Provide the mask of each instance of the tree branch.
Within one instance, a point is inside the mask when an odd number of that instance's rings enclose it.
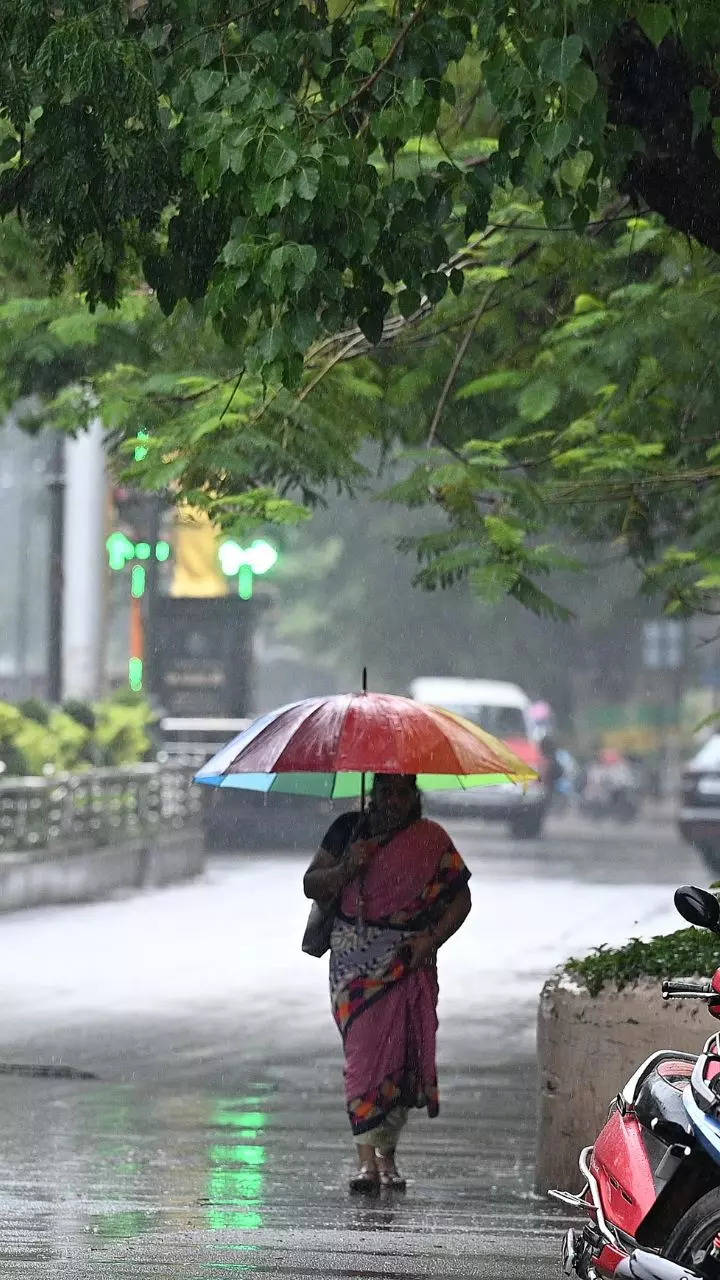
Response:
[[[392,60],[411,29],[419,19],[429,0],[422,0],[418,6],[399,33],[388,52],[378,65],[374,72],[362,83],[358,89],[345,103],[341,104],[319,120],[319,123],[323,123],[351,107],[373,87]]]
[[[433,443],[438,425],[445,407],[449,395],[469,345],[487,305],[497,285],[493,284],[489,287],[475,312],[457,349],[432,418],[425,447],[430,450]]]
[[[468,327],[458,347],[433,415],[426,443],[426,448],[430,448],[434,440],[437,428],[451,390],[467,350],[481,318],[500,281],[497,281],[490,285],[474,314]],[[515,255],[507,264],[509,269],[518,265],[525,258],[535,252],[540,245],[536,242]]]

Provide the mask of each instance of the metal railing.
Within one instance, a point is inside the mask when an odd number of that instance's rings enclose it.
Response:
[[[52,852],[54,848],[105,846],[142,836],[154,830],[163,831],[199,825],[201,812],[200,789],[191,784],[193,769],[178,763],[148,763],[118,768],[98,768],[75,774],[55,774],[49,777],[18,777],[0,781],[0,852],[38,850]]]

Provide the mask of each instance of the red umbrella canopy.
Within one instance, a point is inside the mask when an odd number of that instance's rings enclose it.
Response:
[[[207,772],[223,773],[352,772],[471,775],[500,774],[521,781],[537,777],[534,771],[496,738],[452,713],[401,696],[366,692],[302,700],[259,718],[203,768],[198,780]]]

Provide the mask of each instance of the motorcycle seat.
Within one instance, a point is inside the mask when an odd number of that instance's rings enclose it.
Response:
[[[668,1145],[674,1144],[691,1145],[694,1138],[694,1131],[682,1101],[682,1094],[689,1081],[693,1063],[675,1059],[661,1062],[648,1075],[640,1087],[635,1102],[635,1115],[642,1126],[654,1134],[659,1140]]]

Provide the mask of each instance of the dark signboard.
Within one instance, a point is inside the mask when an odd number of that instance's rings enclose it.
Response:
[[[206,716],[237,717],[250,714],[252,695],[253,634],[258,605],[256,601],[244,601],[235,596],[214,598],[187,598],[159,597],[157,601],[156,638],[154,658],[157,694],[166,715],[180,717]]]

